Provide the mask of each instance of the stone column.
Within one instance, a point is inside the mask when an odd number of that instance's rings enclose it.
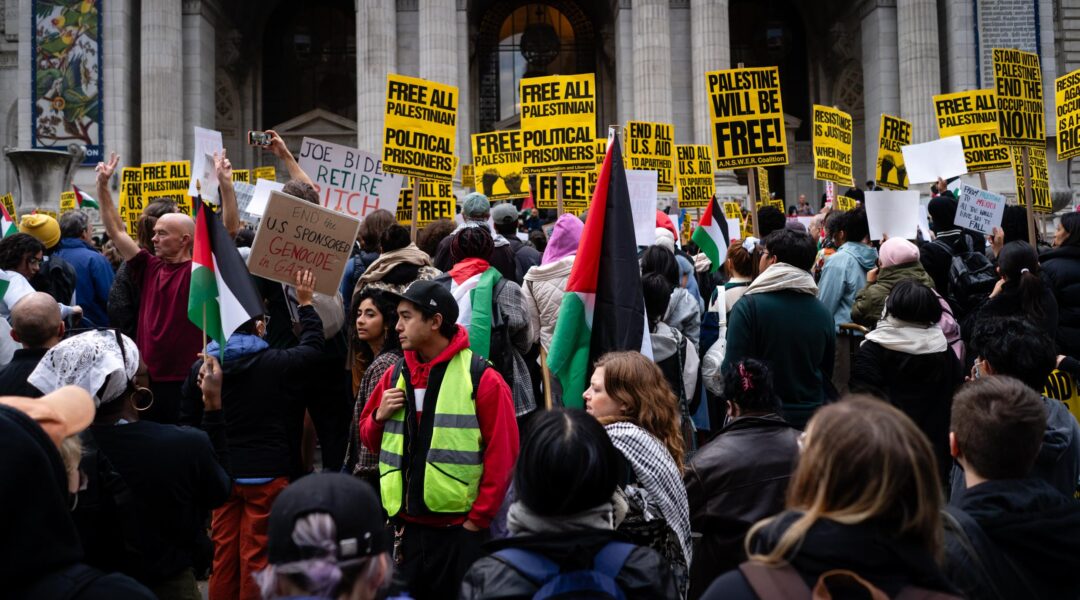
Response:
[[[978,88],[977,79],[978,66],[977,55],[978,50],[975,41],[975,29],[973,2],[945,2],[944,6],[947,32],[946,40],[948,56],[947,85],[944,91],[953,92],[972,90]],[[985,83],[982,87],[992,87]]]
[[[215,28],[208,16],[209,7],[203,0],[184,0],[182,21],[184,109],[183,130],[184,144],[182,158],[189,158],[194,152],[194,126],[210,129],[215,129],[216,106],[215,101],[216,59]]]
[[[455,0],[419,0],[419,54],[420,58],[419,77],[450,85],[458,85],[458,55],[459,50],[457,40],[458,27],[457,18],[457,8]]]
[[[32,97],[31,66],[34,61],[31,41],[34,34],[34,22],[31,18],[32,10],[31,0],[18,0],[17,8],[19,19],[17,45],[18,65],[23,67],[18,69],[17,75],[18,89],[18,142],[19,148],[30,148],[32,143]],[[12,10],[12,4],[9,0],[5,10]],[[13,189],[14,179],[7,189]]]
[[[667,123],[672,123],[671,58],[669,0],[635,0],[632,14],[633,32],[633,45],[634,119]]]
[[[396,53],[396,18],[395,3],[382,0],[357,0],[356,5],[357,130],[357,148],[382,156],[382,132],[388,74],[396,71],[397,66]]]
[[[897,35],[897,10],[895,4],[878,3],[862,17],[862,63],[865,116],[865,151],[868,179],[876,179],[877,144],[880,125],[880,114],[884,113],[896,116],[901,116]],[[933,138],[937,138],[935,125]],[[930,99],[926,98],[926,103],[930,106]]]
[[[183,71],[182,50],[182,4],[173,0],[142,0],[141,5],[140,71],[141,105],[141,130],[142,134],[141,161],[146,162],[184,160],[183,147],[185,126],[183,77],[179,76]],[[127,164],[136,164],[134,159]]]
[[[135,101],[130,60],[138,51],[139,42],[136,36],[138,28],[134,26],[134,8],[132,0],[110,0],[108,7],[102,14],[104,31],[108,33],[103,36],[103,71],[102,75],[104,119],[105,157],[114,151],[120,156],[122,165],[138,164],[139,133],[138,116],[134,111]]]
[[[634,118],[634,71],[632,11],[629,0],[621,0],[615,16],[616,70],[616,120],[620,125]],[[607,136],[606,124],[601,124],[602,130],[597,133],[602,137]]]
[[[457,12],[457,50],[459,105],[457,127],[457,154],[462,164],[471,163],[471,118],[472,114],[470,76],[470,42],[467,3],[463,0],[459,0]]]
[[[729,6],[728,0],[691,0],[690,5],[691,33],[693,116],[695,144],[712,144],[712,139],[705,73],[711,71],[731,68],[730,35],[728,18]]]
[[[898,53],[900,80],[900,100],[901,116],[913,123],[913,143],[924,142],[938,138],[932,98],[941,92],[939,54],[940,50],[937,19],[937,0],[904,0],[897,3]]]

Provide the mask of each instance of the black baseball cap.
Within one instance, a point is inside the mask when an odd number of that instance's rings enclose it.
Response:
[[[336,534],[336,558],[340,563],[386,552],[390,549],[379,500],[370,485],[352,476],[340,473],[320,473],[306,476],[286,488],[273,502],[268,527],[268,559],[271,564],[281,564],[325,556],[326,547],[299,547],[291,537],[297,520],[312,513],[327,513],[334,519]]]
[[[441,314],[445,322],[454,323],[458,320],[459,311],[457,303],[447,287],[435,280],[418,280],[409,285],[403,293],[386,292],[391,296],[407,301],[415,305],[422,311],[430,316],[436,314]]]

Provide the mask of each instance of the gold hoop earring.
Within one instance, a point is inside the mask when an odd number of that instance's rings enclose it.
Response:
[[[141,387],[137,387],[135,393],[132,398],[136,411],[143,412],[151,408],[154,402],[154,394],[149,388]],[[147,396],[149,397],[149,403],[142,407],[139,406],[136,397],[140,395]]]

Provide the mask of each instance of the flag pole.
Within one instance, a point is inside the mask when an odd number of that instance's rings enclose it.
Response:
[[[411,240],[414,244],[416,242],[417,234],[417,227],[418,221],[417,214],[419,202],[419,179],[415,177],[412,177],[412,194],[411,227],[410,225]]]
[[[560,217],[564,212],[563,183],[563,174],[560,170],[556,176],[556,185],[557,217]]]
[[[207,345],[207,326],[206,303],[205,300],[202,304],[202,352],[205,353]],[[197,195],[196,199],[197,205],[193,207],[193,212],[195,213],[196,223],[200,215],[200,210],[202,209],[201,188],[201,180],[196,179],[196,185]]]
[[[553,402],[551,392],[551,382],[550,371],[547,362],[547,352],[541,345],[540,352],[540,358],[542,371],[544,394],[545,409],[550,411],[553,407]]]

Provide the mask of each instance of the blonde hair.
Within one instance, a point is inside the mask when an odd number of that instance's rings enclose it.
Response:
[[[629,421],[645,429],[664,444],[681,471],[683,467],[684,445],[680,428],[681,420],[677,399],[660,369],[654,362],[638,352],[625,351],[604,354],[598,359],[595,368],[604,367],[604,391],[615,401],[625,406],[626,410],[623,416],[601,418],[600,422],[605,425],[614,422]]]
[[[786,508],[800,514],[780,536],[773,548],[765,554],[752,552],[753,538],[779,516],[759,521],[749,531],[745,540],[746,551],[751,560],[773,565],[782,563],[796,550],[811,527],[822,518],[848,525],[874,521],[885,536],[915,543],[939,559],[943,542],[941,517],[942,493],[935,460],[929,441],[909,418],[893,406],[869,396],[850,396],[819,410],[808,425],[805,444],[788,489]]]

